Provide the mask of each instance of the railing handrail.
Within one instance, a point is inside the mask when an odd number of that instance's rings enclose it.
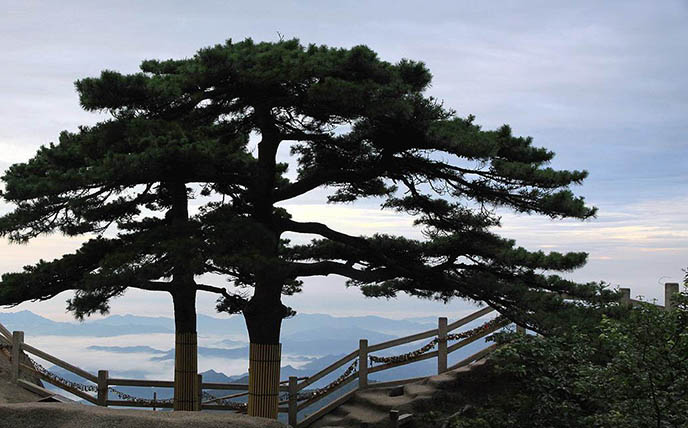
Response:
[[[22,338],[19,349],[50,362],[95,384],[99,384],[98,377],[85,370],[73,365],[24,342]],[[358,348],[311,376],[298,378],[296,386],[297,392],[309,386],[353,360],[359,357]],[[174,388],[174,381],[138,379],[114,378],[107,377],[102,385],[107,388],[111,386],[122,386]],[[440,332],[437,328],[376,344],[369,347],[367,352],[373,352],[435,336]],[[97,398],[50,378],[39,371],[25,364],[20,364],[21,369],[37,373],[41,378],[78,396],[95,404]],[[306,400],[298,404],[298,410],[305,408],[345,386],[358,377],[358,372],[354,372],[342,382],[324,393]],[[248,391],[248,385],[235,383],[201,382],[201,389],[221,390]],[[453,330],[495,310],[487,307],[479,310],[448,325],[447,331]],[[394,367],[436,357],[439,351],[434,351],[400,364],[393,364]],[[105,400],[105,405],[132,405],[125,400]],[[390,364],[370,368],[370,373],[386,370]],[[289,387],[285,384],[290,380],[280,381],[279,391],[289,391]],[[0,323],[0,336],[5,336],[9,331]],[[221,397],[217,399],[206,400],[202,405],[209,405],[208,403],[217,402],[226,397]],[[454,352],[458,348],[453,344],[448,353]],[[160,401],[157,407],[165,407],[169,405]],[[139,407],[152,407],[144,403],[138,402]],[[282,407],[279,411],[288,411]],[[245,395],[241,394],[232,394],[232,396]],[[13,343],[11,338],[8,342]]]
[[[439,330],[436,328],[425,331],[368,346],[369,353],[378,351],[438,335]],[[324,368],[316,374],[308,378],[307,381],[301,383],[299,390],[313,383],[356,357],[358,350],[355,350],[346,356],[331,365]],[[451,331],[456,329],[494,311],[494,309],[488,306],[466,316],[452,323],[447,325],[447,331]]]
[[[96,404],[96,398],[69,385],[66,385],[60,382],[56,382],[55,380],[41,372],[30,366],[23,363],[19,363],[19,367],[23,370],[28,371],[37,376],[42,380],[50,383],[56,386],[93,404]]]
[[[447,347],[447,333],[495,311],[495,309],[487,306],[447,325],[446,318],[439,319],[437,328],[368,346],[367,340],[362,339],[358,348],[311,376],[298,378],[294,377],[280,382],[279,391],[289,391],[290,399],[278,404],[290,403],[288,407],[279,407],[279,412],[288,412],[290,421],[296,421],[297,412],[317,402],[355,380],[366,381],[347,393],[344,397],[349,397],[357,390],[366,387],[369,374],[436,357],[438,358],[438,372],[450,370],[467,364],[488,354],[496,345],[490,346],[447,368],[446,364],[439,364],[440,359],[446,360],[447,355],[510,324],[509,319],[496,323],[465,332],[464,336],[454,334],[454,338],[465,338]],[[24,334],[20,331],[12,333],[0,323],[0,342],[7,342],[11,346],[13,380],[18,380],[19,369],[30,371],[49,382],[95,404],[106,405],[145,407],[172,407],[170,403],[165,401],[148,403],[134,402],[123,400],[109,400],[101,397],[102,389],[108,390],[109,386],[132,386],[174,388],[174,381],[109,378],[106,371],[99,371],[100,379],[87,371],[66,362],[24,342]],[[48,376],[41,367],[34,367],[20,362],[19,356],[22,351],[35,355],[98,385],[99,397],[94,397],[81,390]],[[405,355],[403,360],[396,361],[392,360],[376,366],[368,367],[367,361],[370,353],[413,342],[434,336],[438,336],[434,341],[419,350],[417,354]],[[328,375],[356,358],[365,358],[365,362],[359,361],[359,371],[353,371],[356,362],[335,382],[313,395],[300,398],[298,392]],[[199,376],[200,389],[248,391],[248,384],[230,383],[203,382]],[[233,409],[229,404],[209,405],[211,403],[246,395],[242,392],[200,402],[200,407],[204,409]],[[678,291],[678,283],[665,283],[665,305],[657,305],[668,310],[674,306],[672,295]],[[334,403],[341,402],[341,397],[304,419],[298,426],[307,426],[317,419],[312,416],[325,414],[325,409],[331,409]],[[652,303],[630,298],[630,289],[621,287],[621,304],[632,305],[642,303]],[[433,343],[440,345],[437,351],[431,351]],[[400,384],[414,379],[403,379],[393,382]],[[523,332],[523,326],[516,329]],[[565,299],[570,296],[562,295]],[[291,394],[297,394],[295,398]]]
[[[448,347],[448,353],[451,353],[469,344],[501,329],[512,323],[510,320],[506,320],[503,322],[499,323],[493,327],[485,331],[466,338]]]
[[[219,402],[221,401],[248,395],[248,391],[237,393],[236,393],[224,396],[218,397],[208,400],[202,402],[201,404],[207,404],[215,402]]]
[[[446,332],[456,329],[495,311],[492,307],[484,307],[450,324],[446,324],[446,319],[438,322],[438,328],[391,340],[372,345],[367,345],[367,341],[362,340],[360,346],[366,346],[352,352],[331,365],[323,369],[315,375],[297,385],[297,391],[299,391],[352,360],[359,356],[360,349],[365,349],[364,355],[366,360],[371,352],[377,351],[435,336],[439,336],[441,323],[443,322],[447,325],[444,338],[446,345]],[[345,385],[364,375],[367,380],[367,375],[378,372],[425,360],[440,356],[440,350],[420,354],[403,361],[387,363],[371,367],[366,367],[366,372],[362,376],[361,371],[352,373],[340,383],[320,394],[306,399],[296,405],[294,411],[298,412],[330,395]],[[475,338],[466,338],[447,348],[445,356],[454,352],[470,343],[496,331],[511,323],[507,320],[478,333]],[[322,415],[325,408],[331,408],[331,403],[296,424],[300,427],[309,425]],[[344,396],[350,396],[354,392],[364,387],[360,385],[349,392]],[[290,420],[296,421],[296,415],[290,415]],[[340,401],[339,397],[335,402]],[[408,380],[418,380],[414,378]]]
[[[299,384],[297,392],[321,379],[323,377],[352,360],[358,356],[358,350],[356,350],[346,355],[330,365],[324,368],[312,376],[309,377]]]
[[[59,367],[68,371],[94,384],[98,385],[98,377],[87,371],[79,367],[73,365],[38,348],[26,343],[22,340],[19,345],[19,351],[28,353],[54,364]],[[174,381],[141,379],[113,378],[108,377],[105,384],[107,387],[114,386],[152,387],[165,388],[174,388]],[[50,378],[33,367],[20,362],[17,366],[23,370],[28,370],[36,374],[43,379],[80,397],[95,403],[95,398],[81,391],[74,392],[74,389],[69,386]],[[229,390],[248,391],[248,384],[234,383],[202,382],[200,386],[204,389],[217,390]],[[290,381],[288,380],[280,381],[279,391],[288,391],[288,386],[284,384]],[[307,380],[307,377],[302,377],[298,380]],[[0,326],[2,329],[6,329],[1,323]],[[7,342],[12,346],[12,340]],[[118,400],[108,400],[109,402]],[[208,400],[212,402],[217,400]]]
[[[6,339],[6,341],[11,343],[12,339],[12,333],[0,323],[0,336],[5,339]]]
[[[39,349],[25,343],[22,343],[21,350],[25,352],[30,353],[38,357],[48,361],[83,378],[97,384],[98,378],[85,370],[70,364]]]
[[[489,306],[485,306],[487,307],[481,309],[458,320],[447,325],[447,332],[450,332],[467,324],[483,316],[495,311],[495,309]]]
[[[115,378],[108,378],[107,382],[109,386],[123,386],[146,387],[152,387],[167,388],[174,387],[174,381],[157,380],[137,379]]]
[[[438,335],[438,328],[428,330],[399,338],[393,339],[373,345],[369,345],[368,350],[369,352],[373,352],[386,349],[408,343]],[[488,306],[447,325],[447,331],[450,332],[476,319],[495,311],[496,310]]]
[[[438,334],[438,329],[434,329],[399,338],[393,339],[373,345],[369,345],[368,350],[369,352],[373,352],[386,349],[413,342],[419,340],[435,336]]]

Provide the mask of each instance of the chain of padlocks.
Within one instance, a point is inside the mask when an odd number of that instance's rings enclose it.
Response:
[[[202,394],[203,401],[207,402],[208,401],[213,401],[220,405],[229,407],[231,411],[232,410],[240,412],[245,412],[247,409],[247,403],[231,401],[230,399],[219,399],[213,395],[207,392],[203,391]]]
[[[30,363],[35,370],[56,383],[65,385],[85,393],[98,393],[98,386],[94,384],[84,384],[66,379],[50,371],[34,360],[30,357],[27,356]],[[138,397],[125,393],[113,388],[108,388],[108,392],[112,393],[122,400],[143,404],[159,404],[172,403],[173,399],[150,399]]]
[[[379,356],[369,355],[370,364],[377,363],[389,363],[408,362],[424,354],[434,348],[439,342],[439,338],[437,337],[420,348],[414,351],[400,355],[384,357]],[[451,341],[469,338],[481,334],[494,328],[505,321],[506,321],[506,317],[499,316],[475,328],[459,333],[446,335],[447,341]]]
[[[358,357],[352,363],[339,377],[329,384],[321,388],[306,392],[299,392],[297,396],[297,401],[313,399],[326,394],[326,393],[335,388],[348,379],[357,367],[358,365]],[[285,401],[289,399],[289,394],[285,392],[280,398],[280,400]]]

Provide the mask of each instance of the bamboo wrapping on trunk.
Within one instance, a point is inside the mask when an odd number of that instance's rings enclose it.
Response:
[[[257,416],[276,419],[278,411],[281,350],[281,344],[258,344],[250,343],[249,371],[248,414],[252,416]]]
[[[174,409],[178,410],[195,411],[200,410],[200,403],[198,399],[199,395],[197,377],[197,337],[196,333],[177,333],[175,341],[175,368],[174,391]]]

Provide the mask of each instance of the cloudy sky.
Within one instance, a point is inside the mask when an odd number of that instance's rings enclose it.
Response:
[[[134,73],[142,59],[191,57],[197,49],[229,39],[267,41],[296,37],[303,42],[345,47],[366,44],[392,63],[404,57],[424,61],[435,76],[429,93],[463,116],[473,113],[485,128],[494,128],[508,122],[517,134],[533,136],[536,143],[557,152],[553,167],[587,169],[591,178],[574,190],[600,209],[598,218],[587,222],[559,221],[504,213],[502,233],[530,249],[589,251],[589,265],[569,276],[580,281],[601,280],[632,289],[633,294],[662,300],[662,281],[679,282],[688,263],[688,56],[688,1],[633,2],[470,1],[255,1],[245,2],[205,1],[0,1],[0,49],[3,58],[0,73],[0,169],[29,159],[39,146],[55,140],[61,130],[94,123],[103,117],[81,111],[73,86],[75,79],[97,75],[103,68]],[[460,313],[468,307],[460,301],[446,306],[404,298],[384,303],[362,299],[356,290],[345,289],[340,278],[309,278],[304,294],[287,300],[297,311],[346,315],[373,313],[394,317]],[[380,211],[371,205],[326,206],[312,198],[287,206],[297,219],[321,219],[344,231],[361,234],[379,232],[418,236],[407,218]],[[13,271],[42,258],[50,259],[77,248],[81,240],[51,236],[20,246],[0,242],[0,272]],[[113,313],[171,314],[171,299],[161,294],[132,292],[113,302]],[[47,303],[19,305],[53,318],[70,319],[64,312],[64,294]],[[213,297],[200,297],[198,312],[213,314]],[[12,207],[0,205],[3,214]]]

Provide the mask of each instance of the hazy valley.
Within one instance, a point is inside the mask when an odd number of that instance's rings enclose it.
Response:
[[[173,379],[174,357],[174,322],[172,318],[125,315],[113,315],[103,319],[80,322],[57,322],[28,311],[0,313],[0,322],[9,329],[26,331],[26,342],[92,373],[108,369],[111,377],[169,380]],[[435,328],[437,320],[429,317],[397,320],[374,316],[356,317],[337,317],[321,314],[299,314],[284,321],[282,333],[282,361],[281,378],[310,376],[358,347],[359,338],[367,338],[371,344]],[[248,343],[244,321],[239,315],[221,319],[199,314],[198,319],[199,345],[199,370],[207,382],[247,382]],[[433,374],[436,369],[436,360],[431,359],[373,375],[372,379],[379,381],[420,376]],[[155,390],[161,399],[170,396],[171,392],[165,389],[123,387],[117,389],[132,395],[150,398]],[[457,361],[484,346],[481,340],[450,356],[450,363]],[[402,354],[419,348],[427,343],[428,338],[414,343],[398,347],[383,355]],[[83,380],[42,361],[37,361],[67,379],[78,381]],[[313,386],[320,387],[334,380],[346,368],[341,368]]]

